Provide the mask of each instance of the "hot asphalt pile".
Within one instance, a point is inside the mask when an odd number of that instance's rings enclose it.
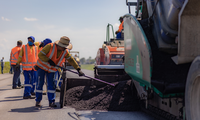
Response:
[[[137,98],[137,95],[135,87],[134,86],[132,91],[131,88],[131,80],[127,80],[127,81],[119,81],[116,87],[108,86],[110,85],[104,86],[80,86],[72,88],[66,91],[66,98],[65,102],[66,106],[70,106],[78,110],[100,110],[119,111],[134,111],[139,109],[139,102]]]

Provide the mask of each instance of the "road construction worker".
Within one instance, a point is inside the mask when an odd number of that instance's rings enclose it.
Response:
[[[57,70],[56,67],[56,65],[60,67],[65,60],[65,59],[78,71],[79,75],[79,76],[83,76],[84,74],[74,59],[70,54],[67,49],[67,47],[69,44],[70,40],[68,37],[64,36],[62,37],[54,43],[51,43],[47,45],[42,49],[38,55],[39,58],[35,67],[37,69],[38,73],[38,81],[36,87],[36,107],[40,107],[41,105],[42,96],[44,81],[44,77],[46,73],[47,81],[47,91],[49,103],[50,108],[51,107],[57,107],[57,105],[55,105],[55,88],[56,88],[54,80],[54,75]]]
[[[39,53],[43,48],[45,46],[50,43],[52,43],[52,40],[48,38],[47,38],[41,42],[38,49],[38,55]],[[43,95],[46,95],[46,92],[43,92]],[[37,74],[38,74],[38,73],[37,72]],[[37,81],[36,80],[36,82],[37,82]]]
[[[19,55],[19,57],[15,68],[21,67],[19,65],[22,61],[23,72],[25,80],[24,83],[24,88],[25,86],[24,92],[23,99],[34,99],[35,97],[30,96],[33,95],[34,95],[35,83],[35,82],[37,78],[37,73],[34,68],[35,63],[36,65],[37,60],[38,50],[37,46],[34,45],[35,38],[33,36],[29,36],[31,37],[28,37],[28,43],[25,45],[23,45]]]
[[[19,54],[21,50],[22,42],[20,39],[18,42],[17,40],[17,46],[13,48],[12,49],[10,55],[10,63],[12,68],[15,68],[18,58]],[[19,89],[23,86],[21,86],[20,75],[20,71],[21,73],[20,68],[19,66],[18,68],[14,69],[13,81],[12,88],[15,89]]]
[[[119,19],[120,23],[121,23],[118,30],[115,32],[116,36],[116,38],[121,39],[119,38],[123,38],[122,37],[121,33],[123,29],[123,18],[122,15]]]
[[[4,62],[3,63],[4,57],[2,57],[1,62],[1,73],[3,74]]]

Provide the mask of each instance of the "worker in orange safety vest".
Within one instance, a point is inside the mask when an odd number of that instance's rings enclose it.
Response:
[[[22,41],[20,40],[18,41],[17,42],[17,46],[13,48],[12,49],[10,55],[10,63],[12,68],[15,68],[18,58],[21,48],[22,44]],[[18,89],[22,88],[21,82],[20,79],[20,74],[21,72],[19,67],[18,69],[14,69],[13,81],[12,88],[13,89]]]
[[[44,77],[46,74],[47,80],[47,91],[49,103],[49,107],[57,107],[57,105],[55,103],[55,90],[56,88],[54,80],[54,75],[58,68],[57,69],[56,65],[61,66],[65,59],[78,71],[79,75],[79,76],[83,76],[84,74],[77,63],[68,51],[67,48],[69,44],[70,40],[68,37],[64,36],[54,43],[50,43],[43,48],[38,55],[39,58],[35,67],[37,69],[38,75],[38,81],[36,87],[36,107],[40,107],[41,105],[42,96],[44,81]]]
[[[123,29],[123,19],[122,15],[119,19],[119,20],[121,24],[119,25],[119,29],[115,32],[117,40],[118,39],[122,38],[122,37],[121,33]]]
[[[38,57],[37,54],[38,56],[38,50],[37,46],[34,45],[35,38],[33,36],[29,36],[31,37],[28,37],[28,44],[22,46],[22,48],[20,52],[16,67],[14,68],[18,68],[20,63],[22,62],[22,65],[24,77],[25,78],[24,85],[24,89],[25,87],[24,92],[23,99],[32,99],[36,98],[31,96],[31,95],[35,95],[34,91],[35,89],[35,84],[36,84],[35,82],[37,78],[37,73],[35,69],[34,68],[35,65],[37,61]]]

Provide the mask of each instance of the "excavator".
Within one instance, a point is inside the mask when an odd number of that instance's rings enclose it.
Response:
[[[105,40],[101,48],[99,48],[95,59],[96,60],[96,64],[94,68],[94,74],[95,78],[101,79],[106,81],[108,82],[112,82],[116,81],[125,80],[129,79],[128,73],[127,75],[124,70],[123,59],[122,59],[124,55],[124,44],[123,33],[123,29],[122,32],[122,38],[119,39],[115,38],[113,26],[110,24],[108,24],[106,28],[106,42]],[[110,35],[113,35],[113,38],[110,38]],[[110,33],[110,28],[112,31],[112,33]]]
[[[161,119],[176,120],[200,120],[200,54],[200,8],[199,10],[200,0],[137,0],[137,2],[130,2],[126,0],[126,4],[128,7],[129,13],[123,16],[124,24],[124,36],[125,60],[124,64],[125,72],[132,78],[132,87],[136,88],[139,99],[143,108],[153,114],[157,114]],[[136,10],[134,14],[131,14],[131,6],[135,6]]]

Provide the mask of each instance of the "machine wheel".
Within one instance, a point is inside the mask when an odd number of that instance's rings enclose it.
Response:
[[[63,82],[61,86],[60,95],[60,108],[64,108],[63,107],[65,103],[65,99],[66,89],[67,78],[62,80],[64,81]]]
[[[187,120],[199,120],[200,116],[199,112],[200,110],[200,56],[198,56],[193,62],[190,67],[190,68],[187,78],[185,94],[185,102],[186,112],[186,116]]]

